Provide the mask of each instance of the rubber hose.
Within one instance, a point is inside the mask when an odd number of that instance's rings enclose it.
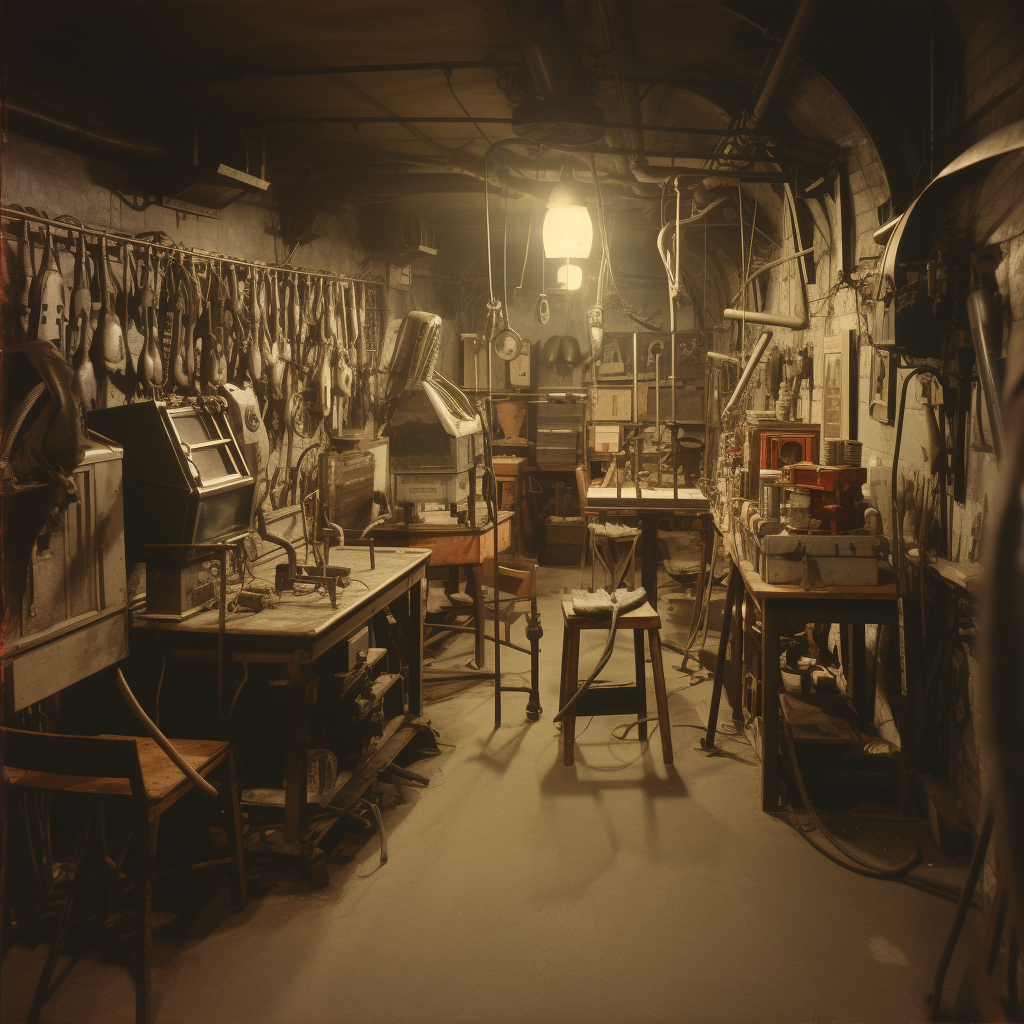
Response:
[[[219,795],[215,787],[198,774],[151,720],[138,702],[128,685],[119,667],[116,671],[117,686],[122,697],[143,729],[161,748],[190,781],[206,795],[216,799]]]
[[[617,604],[612,604],[611,621],[606,646],[597,665],[591,674],[553,718],[553,722],[560,722],[567,715],[596,679],[599,673],[609,659],[613,649],[617,628],[617,624],[619,612]]]
[[[923,857],[915,842],[915,852],[907,860],[896,865],[886,865],[876,861],[872,862],[866,855],[855,850],[826,829],[816,811],[807,792],[796,754],[795,745],[790,725],[783,714],[781,718],[801,798],[807,811],[817,828],[830,844],[857,866],[873,873],[880,878],[898,878],[912,869]]]
[[[46,389],[46,384],[41,382],[32,389],[20,405],[6,431],[2,450],[0,450],[0,462],[6,463],[9,459],[18,433],[31,408]]]

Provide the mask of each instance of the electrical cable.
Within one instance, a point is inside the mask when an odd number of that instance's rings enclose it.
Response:
[[[489,146],[491,141],[477,122],[472,117],[469,112],[455,92],[451,81],[452,73],[452,68],[444,68],[444,74],[448,88],[456,102],[466,117],[470,119],[481,136]]]
[[[954,918],[935,972],[931,997],[930,1020],[937,1023],[941,1018],[941,1001],[946,974],[969,910],[976,885],[981,874],[994,826],[994,806],[990,805],[988,809],[972,855],[966,880],[962,889]]]
[[[895,865],[885,864],[854,848],[837,837],[825,827],[808,794],[796,754],[795,744],[791,727],[785,715],[780,715],[799,792],[805,808],[820,833],[831,845],[861,869],[874,873],[874,877],[888,879],[896,878],[905,874],[920,862],[922,855],[920,848],[914,842],[914,853],[907,859]]]
[[[215,799],[220,798],[217,790],[201,776],[193,768],[146,714],[132,692],[119,667],[115,671],[115,679],[118,690],[136,719],[150,737],[156,742],[172,761],[192,783],[206,795]]]

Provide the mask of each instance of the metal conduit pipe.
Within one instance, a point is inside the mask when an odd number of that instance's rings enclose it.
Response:
[[[787,32],[752,114],[747,124],[749,128],[755,128],[768,112],[778,90],[787,73],[793,58],[807,28],[811,17],[817,5],[817,0],[802,0]]]

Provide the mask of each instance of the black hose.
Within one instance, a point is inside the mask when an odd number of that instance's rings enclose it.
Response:
[[[983,868],[994,825],[994,807],[989,805],[970,863],[967,877],[962,890],[955,915],[936,969],[931,998],[931,1011],[930,1020],[935,1023],[941,1019],[941,1000],[945,978],[952,956],[957,944],[972,901],[974,891]]]
[[[914,852],[907,860],[895,865],[890,865],[874,860],[862,852],[856,850],[834,835],[824,826],[811,801],[807,792],[796,754],[795,745],[790,725],[783,714],[781,718],[798,787],[804,806],[818,830],[831,845],[861,869],[858,873],[871,873],[871,877],[890,879],[901,877],[919,863],[922,858],[920,848],[914,843]]]

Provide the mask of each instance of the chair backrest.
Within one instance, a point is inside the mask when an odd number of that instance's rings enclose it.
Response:
[[[499,594],[507,594],[516,597],[535,597],[537,593],[537,569],[535,564],[530,564],[508,557],[511,564],[507,564],[500,555],[496,582]],[[495,583],[494,558],[485,558],[483,562],[475,571],[476,578],[480,584],[493,587]]]
[[[2,744],[2,760],[4,767],[25,771],[77,777],[94,777],[125,780],[129,783],[133,796],[145,800],[145,791],[137,744],[132,737],[105,738],[29,731],[2,727],[0,733]]]
[[[575,471],[579,498],[580,515],[585,515],[587,503],[587,493],[590,483],[590,478],[589,473],[586,467],[578,464]]]

